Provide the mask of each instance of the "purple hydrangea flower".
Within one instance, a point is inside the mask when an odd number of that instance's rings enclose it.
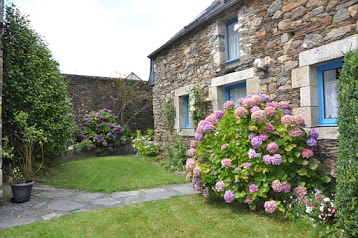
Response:
[[[214,130],[214,128],[213,124],[207,121],[205,121],[202,126],[204,130],[204,132],[209,132]]]
[[[241,168],[237,167],[233,170],[236,171],[241,171]]]
[[[261,98],[263,103],[268,102],[270,100],[268,96],[269,95],[263,94],[259,94],[259,95]]]
[[[217,182],[215,186],[216,190],[219,192],[223,191],[224,187],[224,182],[221,180]]]
[[[209,197],[209,194],[208,189],[204,189],[202,194],[203,194],[204,197]]]
[[[272,157],[269,155],[264,155],[263,158],[264,162],[266,165],[270,165],[272,161]]]
[[[284,184],[282,184],[282,192],[286,193],[290,192],[291,188],[291,185],[288,183]]]
[[[317,146],[317,141],[315,139],[311,138],[310,137],[307,141],[307,145],[312,147]]]
[[[251,163],[249,162],[245,163],[244,162],[243,166],[245,169],[249,169],[251,167]]]
[[[254,149],[257,149],[258,148],[262,145],[262,141],[261,141],[260,137],[257,136],[255,137],[251,140],[251,143]]]
[[[253,193],[258,191],[258,188],[255,184],[251,184],[249,188],[250,193]]]
[[[226,203],[230,203],[234,201],[235,199],[233,192],[231,190],[227,190],[226,192],[225,190],[224,198],[226,202]]]
[[[310,130],[310,134],[313,139],[317,139],[319,136],[319,135],[318,131],[314,128],[313,128],[311,129]]]
[[[217,111],[216,110],[214,114],[217,119],[221,119],[221,118],[224,114],[224,112],[220,110]]]
[[[277,205],[275,201],[273,200],[271,201],[266,201],[264,204],[265,211],[268,213],[272,213],[277,209]]]
[[[271,161],[272,165],[280,165],[282,161],[282,156],[279,154],[275,154],[275,155],[271,157]]]
[[[197,141],[201,141],[203,138],[203,134],[197,133],[195,134],[195,138]]]
[[[255,150],[253,149],[249,149],[248,154],[248,155],[250,159],[258,157],[257,156],[257,154]]]
[[[250,133],[248,136],[248,137],[251,141],[255,136],[256,138],[256,134],[254,133]]]
[[[284,104],[281,104],[281,108],[288,109],[289,107],[290,106],[286,103],[282,103]]]
[[[250,109],[251,113],[256,112],[254,111],[259,111],[262,109],[260,107],[256,106],[255,106]]]
[[[292,113],[290,110],[286,109],[284,111],[284,115],[291,115]]]
[[[266,141],[268,139],[268,135],[265,133],[261,133],[259,136],[262,141]]]

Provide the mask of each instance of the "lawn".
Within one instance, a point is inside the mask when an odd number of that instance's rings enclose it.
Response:
[[[145,188],[151,188],[171,184],[185,183],[185,176],[168,172],[161,167],[153,163],[147,158],[139,156],[113,156],[111,157],[97,157],[71,161],[52,168],[35,180],[37,181],[52,185],[61,188],[69,188],[83,190],[91,192],[101,192],[110,193],[118,191],[127,191]]]
[[[316,230],[311,226],[304,226],[281,221],[276,218],[256,214],[252,212],[245,211],[232,204],[228,205],[221,201],[208,200],[198,195],[179,197],[152,202],[147,202],[140,204],[112,209],[108,209],[74,214],[47,221],[43,221],[24,226],[10,228],[5,230],[0,230],[0,237],[100,237],[219,237],[240,237],[247,238],[268,237],[273,238],[316,237]]]

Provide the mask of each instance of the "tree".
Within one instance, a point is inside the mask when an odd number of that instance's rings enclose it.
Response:
[[[72,132],[74,127],[72,108],[69,96],[67,83],[62,76],[58,66],[46,44],[41,38],[30,26],[30,22],[25,15],[21,14],[20,10],[13,4],[6,7],[6,17],[4,26],[3,43],[4,64],[3,87],[3,103],[4,107],[3,116],[3,133],[9,138],[10,144],[16,149],[21,146],[21,136],[24,132],[24,130],[15,119],[18,114],[23,112],[28,115],[26,123],[31,127],[35,127],[43,132],[47,140],[43,145],[45,156],[60,154],[66,149],[65,144]]]

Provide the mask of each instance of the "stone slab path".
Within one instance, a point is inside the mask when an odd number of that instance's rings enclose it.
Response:
[[[152,201],[170,198],[171,197],[195,194],[191,184],[168,185],[159,188],[147,189],[143,189],[135,191],[117,192],[111,194],[101,193],[91,193],[82,191],[67,189],[59,189],[46,185],[35,183],[30,201],[25,203],[15,204],[10,202],[11,194],[10,186],[4,184],[4,192],[5,198],[0,206],[0,229],[27,224],[42,220],[46,220],[73,213],[100,209],[118,207],[148,201]]]

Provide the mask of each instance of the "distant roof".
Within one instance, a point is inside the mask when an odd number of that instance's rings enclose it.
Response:
[[[127,76],[126,75],[125,79],[134,80],[138,80],[142,81],[142,79],[134,73],[132,72]]]
[[[218,15],[220,14],[235,4],[243,0],[216,0],[212,2],[212,3],[209,7],[200,14],[190,23],[181,30],[176,34],[168,41],[163,45],[149,55],[148,58],[152,58],[170,45],[183,37]]]

